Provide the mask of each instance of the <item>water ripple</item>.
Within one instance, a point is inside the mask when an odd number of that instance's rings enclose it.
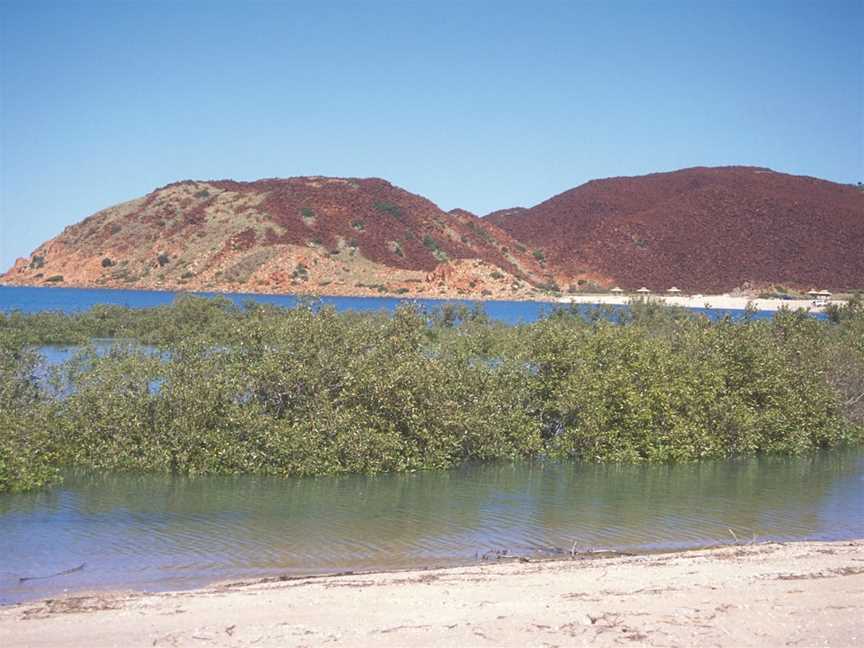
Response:
[[[213,580],[250,577],[276,573],[304,573],[462,563],[487,555],[561,555],[572,550],[677,548],[742,540],[864,537],[864,452],[846,451],[793,459],[769,458],[675,466],[597,466],[572,463],[470,466],[447,472],[400,475],[282,480],[256,477],[68,476],[63,487],[43,493],[0,496],[0,603],[48,595],[65,588],[127,587],[161,589],[198,586]],[[56,574],[84,562],[87,569],[61,577],[18,583],[20,576]]]

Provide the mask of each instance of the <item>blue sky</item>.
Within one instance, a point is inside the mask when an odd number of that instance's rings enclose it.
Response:
[[[296,175],[379,176],[429,198],[447,210],[458,206],[480,213],[517,205],[529,206],[592,178],[636,174],[700,165],[752,164],[844,182],[864,181],[864,38],[864,1],[665,2],[301,2],[49,2],[0,0],[0,264],[4,268],[65,227],[96,211],[180,179],[287,177]]]

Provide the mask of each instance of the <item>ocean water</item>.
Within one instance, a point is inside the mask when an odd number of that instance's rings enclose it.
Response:
[[[17,310],[27,313],[52,310],[66,312],[77,312],[102,303],[137,308],[144,308],[170,304],[181,292],[93,289],[0,286],[0,311],[9,312]],[[320,298],[321,302],[332,306],[341,311],[381,311],[392,312],[399,305],[405,303],[419,304],[422,308],[433,309],[445,303],[481,305],[491,318],[510,324],[533,322],[562,306],[551,302],[446,300],[381,297],[324,297]],[[223,296],[240,305],[250,300],[256,302],[288,307],[295,306],[299,300],[295,295],[267,295],[240,293],[191,293],[204,296]],[[744,310],[696,308],[691,310],[714,319],[730,316],[737,319],[744,316]],[[756,318],[769,318],[773,315],[768,312],[756,313]],[[580,305],[579,309],[586,313],[592,309],[592,305]]]

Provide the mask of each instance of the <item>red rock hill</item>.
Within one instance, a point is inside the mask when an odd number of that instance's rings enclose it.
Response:
[[[105,210],[65,229],[59,236],[43,244],[26,259],[21,259],[0,280],[10,284],[346,294],[472,295],[523,298],[533,294],[546,279],[541,265],[505,232],[468,212],[445,213],[430,201],[379,179],[305,177],[244,182],[229,181],[182,181],[157,189],[144,197]]]
[[[602,282],[632,289],[644,285],[657,290],[675,286],[697,292],[723,292],[745,285],[779,284],[839,290],[864,287],[864,194],[857,188],[812,178],[788,175],[761,168],[728,167],[724,168],[691,168],[673,172],[590,181],[526,210],[505,210],[488,215],[487,219],[529,246],[542,248],[548,265],[563,275],[597,277]]]
[[[663,290],[673,285],[692,292],[725,292],[739,287],[778,284],[798,288],[827,288],[835,291],[864,288],[864,193],[854,187],[757,168],[691,168],[669,173],[591,181],[533,207],[502,210],[482,218],[459,208],[446,213],[430,201],[379,179],[308,177],[240,182],[227,180],[177,182],[93,215],[40,246],[0,278],[6,284],[330,294],[393,294],[435,297],[539,298],[553,288],[589,290],[597,286]]]

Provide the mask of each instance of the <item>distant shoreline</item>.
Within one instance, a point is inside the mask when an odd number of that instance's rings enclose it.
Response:
[[[0,609],[0,644],[8,647],[121,645],[135,646],[206,645],[210,646],[359,645],[401,646],[462,645],[618,645],[622,642],[652,646],[737,645],[857,645],[864,634],[861,618],[864,603],[864,540],[849,541],[752,544],[674,553],[590,559],[502,563],[453,568],[372,573],[221,584],[189,592],[77,594]]]
[[[515,295],[511,297],[456,294],[440,295],[353,292],[349,293],[297,293],[233,291],[212,289],[204,290],[184,290],[180,288],[156,287],[126,287],[59,285],[29,285],[0,282],[0,288],[34,288],[144,292],[221,295],[251,295],[304,298],[370,298],[450,302],[455,301],[486,302],[532,302],[565,305],[573,304],[625,306],[633,299],[641,299],[663,305],[697,309],[744,310],[749,304],[758,311],[773,312],[785,308],[792,310],[802,309],[815,313],[823,312],[828,303],[845,304],[845,300],[833,299],[829,302],[821,302],[811,299],[765,299],[747,296],[735,296],[728,294],[665,295],[657,293],[643,295],[632,293],[613,294],[607,293],[596,293],[553,295],[546,294],[524,295]]]
[[[777,311],[783,308],[794,310],[802,309],[812,312],[823,312],[829,302],[822,302],[811,299],[764,299],[746,296],[733,296],[728,294],[710,295],[671,295],[649,294],[644,297],[645,300],[671,306],[685,307],[691,309],[713,309],[744,310],[750,305],[758,311]],[[608,294],[595,294],[591,295],[568,295],[561,298],[560,303],[614,305],[627,305],[631,299],[641,297],[641,295],[625,294],[618,295]],[[843,304],[846,300],[830,300],[834,304]]]
[[[408,293],[384,292],[374,291],[318,292],[232,291],[213,288],[203,289],[185,289],[181,287],[152,287],[72,285],[43,284],[37,285],[0,282],[0,288],[66,289],[169,293],[207,295],[251,295],[281,297],[312,298],[368,298],[439,301],[443,302],[458,301],[487,302],[528,302],[559,303],[562,296],[538,293],[527,295],[523,293],[511,296],[485,296],[481,294],[472,294]]]

